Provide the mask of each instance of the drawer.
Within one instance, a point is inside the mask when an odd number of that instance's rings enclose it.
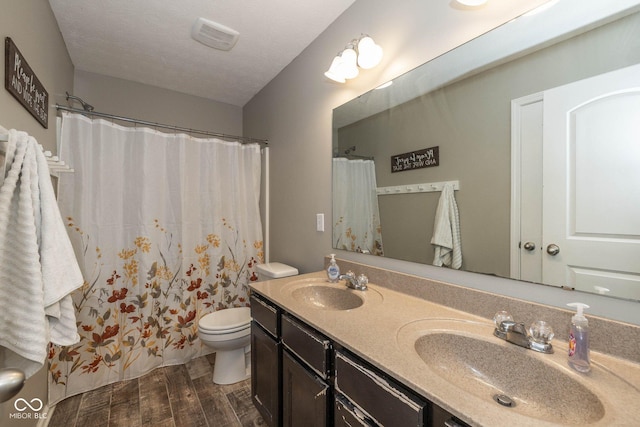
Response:
[[[300,359],[302,360],[322,378],[326,380],[329,375],[331,342],[321,334],[289,316],[285,314],[282,316],[281,335],[283,344]]]
[[[398,426],[399,427],[422,426],[425,420],[426,402],[402,388],[399,384],[381,376],[350,355],[340,352],[335,353],[335,389],[344,395],[376,422],[386,427]]]
[[[360,426],[365,427],[376,427],[376,424],[372,420],[367,417],[342,395],[336,395],[334,402],[334,427],[356,427]]]
[[[273,337],[278,338],[279,336],[279,320],[278,309],[274,306],[256,295],[252,294],[250,297],[251,317],[256,322],[272,335]]]

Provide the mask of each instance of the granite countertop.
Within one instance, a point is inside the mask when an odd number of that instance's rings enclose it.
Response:
[[[347,290],[365,300],[361,306],[351,310],[333,310],[320,308],[293,296],[294,290],[317,285],[345,289],[344,282],[330,285],[327,281],[324,271],[251,284],[251,288],[370,363],[398,380],[406,386],[473,426],[534,426],[571,425],[612,426],[637,425],[640,418],[640,364],[591,351],[592,369],[588,374],[577,373],[567,365],[567,342],[553,339],[554,354],[542,354],[513,345],[493,336],[493,323],[489,320],[370,283],[368,291]],[[501,386],[512,394],[517,406],[510,409],[493,402],[491,394],[483,394],[492,378],[483,378],[487,373],[501,376]],[[416,340],[425,335],[439,339],[423,341],[423,356],[431,359],[427,365],[415,349]],[[527,394],[518,389],[518,382],[531,385],[532,393]],[[448,345],[450,350],[438,353],[438,345]],[[565,331],[556,331],[556,337],[564,335]],[[475,374],[468,368],[469,364],[476,368]],[[461,339],[446,343],[452,337]],[[456,369],[463,373],[455,377]]]

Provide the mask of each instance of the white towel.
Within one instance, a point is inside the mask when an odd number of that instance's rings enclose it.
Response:
[[[453,184],[447,183],[443,187],[436,213],[434,225],[434,233],[430,243],[435,246],[435,253],[433,265],[440,266],[446,266],[455,269],[459,269],[462,264],[462,257],[458,208],[455,200]]]
[[[45,361],[49,342],[62,345],[70,345],[79,341],[72,302],[69,293],[83,284],[83,279],[56,202],[46,160],[35,139],[22,132],[14,130],[6,131],[0,127],[0,132],[8,134],[6,177],[0,189],[0,346],[4,348],[4,365],[22,369],[28,378],[41,368]]]

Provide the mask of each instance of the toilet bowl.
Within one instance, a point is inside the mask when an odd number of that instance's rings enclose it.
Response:
[[[249,307],[239,307],[226,309],[205,315],[198,321],[198,335],[204,344],[215,350],[216,354],[213,377],[213,382],[217,384],[230,384],[244,380],[250,377],[250,368],[251,316]],[[255,265],[259,281],[298,275],[298,269],[281,263],[276,262]]]
[[[215,350],[216,354],[213,376],[213,382],[217,384],[232,384],[247,379],[250,375],[245,354],[246,350],[250,344],[251,320],[249,307],[240,307],[221,310],[203,316],[198,323],[198,335],[204,344]]]

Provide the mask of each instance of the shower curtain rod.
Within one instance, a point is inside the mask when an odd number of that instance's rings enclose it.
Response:
[[[157,123],[110,114],[90,111],[83,109],[68,107],[56,104],[55,109],[60,110],[104,118],[138,124],[155,128],[172,129],[170,130],[216,137],[221,138],[238,140],[243,143],[258,143],[265,146],[268,146],[268,140],[249,137],[238,136],[193,129],[171,125]]]

